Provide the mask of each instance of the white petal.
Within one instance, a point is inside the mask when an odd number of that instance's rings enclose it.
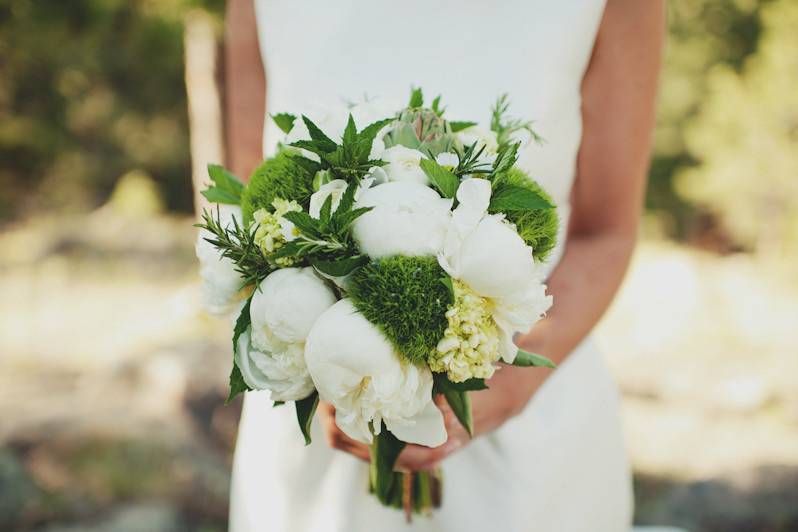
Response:
[[[386,419],[386,427],[398,438],[403,441],[431,447],[436,447],[441,445],[446,442],[448,435],[445,426],[443,415],[431,399],[430,399],[424,409],[417,415],[407,420],[398,421]]]

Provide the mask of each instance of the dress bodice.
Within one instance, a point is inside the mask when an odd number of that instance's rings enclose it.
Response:
[[[590,57],[605,0],[571,0],[563,3],[544,0],[503,0],[499,2],[456,0],[306,0],[300,3],[285,0],[255,0],[262,55],[267,75],[267,112],[301,112],[309,106],[323,106],[366,96],[380,96],[405,101],[412,85],[422,87],[428,96],[442,94],[447,118],[477,120],[487,126],[490,106],[502,93],[509,93],[512,115],[534,121],[534,127],[546,141],[541,145],[530,144],[521,153],[519,164],[550,192],[558,205],[563,227],[569,215],[568,199],[573,180],[581,134],[580,85]],[[280,134],[268,119],[263,141],[266,153],[272,153]],[[553,267],[562,249],[562,238],[549,263]]]

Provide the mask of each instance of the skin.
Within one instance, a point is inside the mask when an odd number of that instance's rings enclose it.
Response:
[[[583,130],[572,197],[572,211],[565,254],[547,282],[556,303],[546,317],[527,334],[516,338],[517,345],[526,350],[543,354],[559,364],[586,338],[612,301],[627,268],[635,243],[649,161],[657,84],[665,26],[664,0],[608,0],[593,53],[581,87]],[[248,175],[261,159],[260,139],[262,134],[265,81],[257,48],[252,0],[228,1],[227,84],[227,124],[230,165],[239,175]],[[471,393],[476,437],[491,432],[522,411],[553,370],[503,366],[488,383],[490,389]],[[436,467],[443,459],[467,445],[471,439],[441,398],[435,398],[446,419],[449,440],[437,449],[408,444],[396,466],[403,470],[422,470]],[[317,411],[329,446],[368,461],[368,447],[346,436],[334,423],[334,407],[322,402]]]

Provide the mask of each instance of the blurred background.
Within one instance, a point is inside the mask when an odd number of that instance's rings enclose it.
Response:
[[[224,0],[0,0],[0,530],[95,531],[210,531],[226,529],[229,468],[240,405],[222,406],[229,364],[228,325],[204,316],[199,309],[192,220],[192,150],[195,169],[219,154],[218,101],[212,71],[221,35]],[[793,0],[671,0],[668,5],[670,33],[662,79],[654,154],[640,244],[619,298],[599,327],[599,336],[624,395],[626,428],[635,474],[638,524],[681,525],[694,532],[798,531],[798,295],[798,3]]]

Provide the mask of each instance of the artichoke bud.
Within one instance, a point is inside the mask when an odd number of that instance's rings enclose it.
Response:
[[[426,154],[436,155],[451,148],[456,139],[448,123],[430,108],[408,108],[401,112],[396,124],[384,139],[387,147],[400,145],[421,151]]]

